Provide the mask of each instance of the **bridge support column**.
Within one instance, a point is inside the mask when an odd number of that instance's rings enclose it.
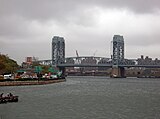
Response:
[[[111,77],[116,78],[125,78],[126,77],[125,74],[125,68],[123,67],[113,66],[112,69],[111,73]]]

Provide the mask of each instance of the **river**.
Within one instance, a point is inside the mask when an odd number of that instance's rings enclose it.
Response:
[[[160,79],[146,79],[134,78],[114,79],[103,77],[67,77],[67,80],[68,81],[54,84],[43,85],[23,86],[0,87],[0,92],[8,93],[10,92],[19,96],[19,102],[15,103],[0,104],[0,119],[160,119]]]

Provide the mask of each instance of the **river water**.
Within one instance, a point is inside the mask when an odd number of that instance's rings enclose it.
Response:
[[[15,103],[0,104],[0,119],[160,119],[160,79],[142,79],[132,78],[118,79],[114,79],[103,77],[67,77],[67,81],[59,83],[46,85],[22,86],[0,87],[0,93],[2,92],[7,93],[11,92],[19,96],[19,102]]]

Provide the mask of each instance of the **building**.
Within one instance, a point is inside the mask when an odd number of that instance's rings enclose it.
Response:
[[[55,36],[52,38],[52,65],[54,65],[61,64],[65,62],[65,42],[63,37]]]
[[[32,57],[26,57],[26,63],[31,64],[33,60]]]
[[[160,59],[159,61],[157,57],[155,60],[154,60],[148,56],[145,57],[145,59],[143,55],[142,54],[140,59],[139,57],[137,60],[138,65],[160,65]]]

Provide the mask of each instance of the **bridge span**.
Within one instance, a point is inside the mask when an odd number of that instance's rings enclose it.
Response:
[[[112,64],[60,64],[56,66],[61,67],[105,67],[112,68],[113,67]],[[134,69],[134,67],[143,68],[160,68],[160,65],[120,65],[117,67],[122,67],[129,68],[133,67]]]
[[[65,67],[107,67],[112,68],[111,76],[114,77],[125,77],[125,68],[135,67],[150,68],[160,68],[160,62],[157,66],[157,63],[149,64],[137,63],[137,60],[130,59],[126,59],[124,56],[124,41],[123,36],[118,35],[114,35],[112,42],[112,53],[111,58],[101,57],[86,56],[80,57],[77,54],[77,57],[65,57],[65,42],[63,37],[59,37],[57,36],[53,37],[52,42],[52,60],[45,60],[37,61],[41,64],[50,65],[57,67],[59,67],[60,70],[62,70],[64,76],[65,71]]]

